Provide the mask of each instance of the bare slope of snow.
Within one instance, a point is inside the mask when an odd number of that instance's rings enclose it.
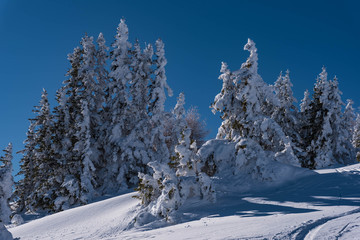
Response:
[[[68,210],[38,219],[17,227],[9,229],[13,234],[14,238],[18,237],[22,240],[27,239],[106,239],[114,233],[119,233],[127,226],[133,215],[133,207],[138,204],[138,200],[131,197],[135,194],[131,193],[109,199]]]
[[[179,217],[179,224],[149,224],[140,228],[126,229],[136,212],[137,200],[132,198],[133,193],[128,194],[69,210],[39,219],[11,229],[12,235],[22,240],[29,239],[356,239],[360,233],[360,163],[348,167],[316,171],[317,174],[309,175],[281,186],[270,188],[266,190],[242,194],[231,192],[218,193],[218,201],[214,204],[199,205],[196,201],[189,203],[182,208]]]

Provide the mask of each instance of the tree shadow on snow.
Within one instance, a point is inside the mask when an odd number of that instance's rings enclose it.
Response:
[[[265,191],[251,192],[240,194],[232,193],[224,194],[218,198],[217,202],[213,204],[207,204],[201,207],[189,204],[181,210],[182,216],[180,222],[184,222],[194,220],[198,220],[205,217],[221,217],[232,216],[247,217],[266,216],[280,214],[293,214],[319,211],[318,206],[360,206],[360,192],[359,188],[360,182],[360,174],[355,174],[334,172],[336,173],[318,174],[311,175],[283,185],[266,189]]]

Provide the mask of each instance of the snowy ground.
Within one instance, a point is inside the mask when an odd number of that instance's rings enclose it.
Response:
[[[216,204],[198,205],[195,201],[182,208],[181,223],[172,225],[152,224],[139,228],[126,228],[136,212],[138,200],[133,198],[134,193],[126,194],[38,219],[10,229],[14,237],[21,240],[32,239],[187,239],[360,239],[360,164],[335,169],[319,170],[315,173],[278,187],[260,191],[241,194],[228,192],[221,194]]]

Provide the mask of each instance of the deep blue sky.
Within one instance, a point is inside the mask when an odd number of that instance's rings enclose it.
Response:
[[[192,105],[198,107],[202,116],[207,122],[211,137],[215,136],[220,123],[219,116],[211,113],[209,106],[221,88],[221,83],[218,79],[221,61],[227,62],[232,70],[237,70],[249,54],[242,49],[248,38],[253,39],[257,45],[259,56],[259,71],[265,82],[273,83],[281,70],[289,69],[294,88],[295,97],[300,101],[305,89],[312,89],[315,79],[324,64],[327,68],[330,77],[337,75],[343,95],[343,100],[350,98],[354,100],[357,108],[360,102],[360,79],[358,71],[360,64],[360,18],[358,1],[185,1],[175,1],[65,0],[61,1],[37,0],[0,0],[0,77],[1,81],[0,104],[1,109],[0,130],[0,148],[5,148],[8,142],[12,141],[16,152],[21,149],[29,123],[27,119],[32,116],[31,110],[39,102],[42,88],[46,88],[53,105],[55,92],[61,85],[69,65],[66,56],[78,45],[81,38],[85,33],[97,37],[99,32],[103,32],[108,44],[112,43],[120,19],[124,17],[128,25],[131,41],[137,38],[143,43],[153,43],[159,37],[166,43],[166,56],[168,60],[167,72],[168,82],[175,92],[175,96],[167,100],[167,110],[175,104],[177,95],[182,91],[186,96],[187,107]],[[15,159],[19,161],[19,154]]]

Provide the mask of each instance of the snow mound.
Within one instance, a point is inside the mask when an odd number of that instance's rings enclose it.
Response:
[[[360,164],[326,170],[306,171],[302,173],[291,166],[282,165],[278,175],[287,176],[294,174],[296,179],[292,181],[283,182],[281,177],[276,183],[282,183],[276,186],[259,186],[260,192],[250,186],[248,191],[240,192],[222,192],[218,189],[218,198],[216,203],[204,203],[194,199],[185,203],[178,213],[178,224],[170,224],[158,221],[141,227],[128,228],[139,208],[138,201],[132,197],[136,194],[130,193],[84,206],[71,209],[29,222],[23,225],[9,229],[13,236],[22,240],[33,239],[153,239],[315,239],[357,239],[360,232],[358,221],[360,214],[360,191],[356,191],[360,183]],[[250,184],[247,175],[243,175],[243,182]],[[273,169],[279,170],[279,163],[273,163]]]

